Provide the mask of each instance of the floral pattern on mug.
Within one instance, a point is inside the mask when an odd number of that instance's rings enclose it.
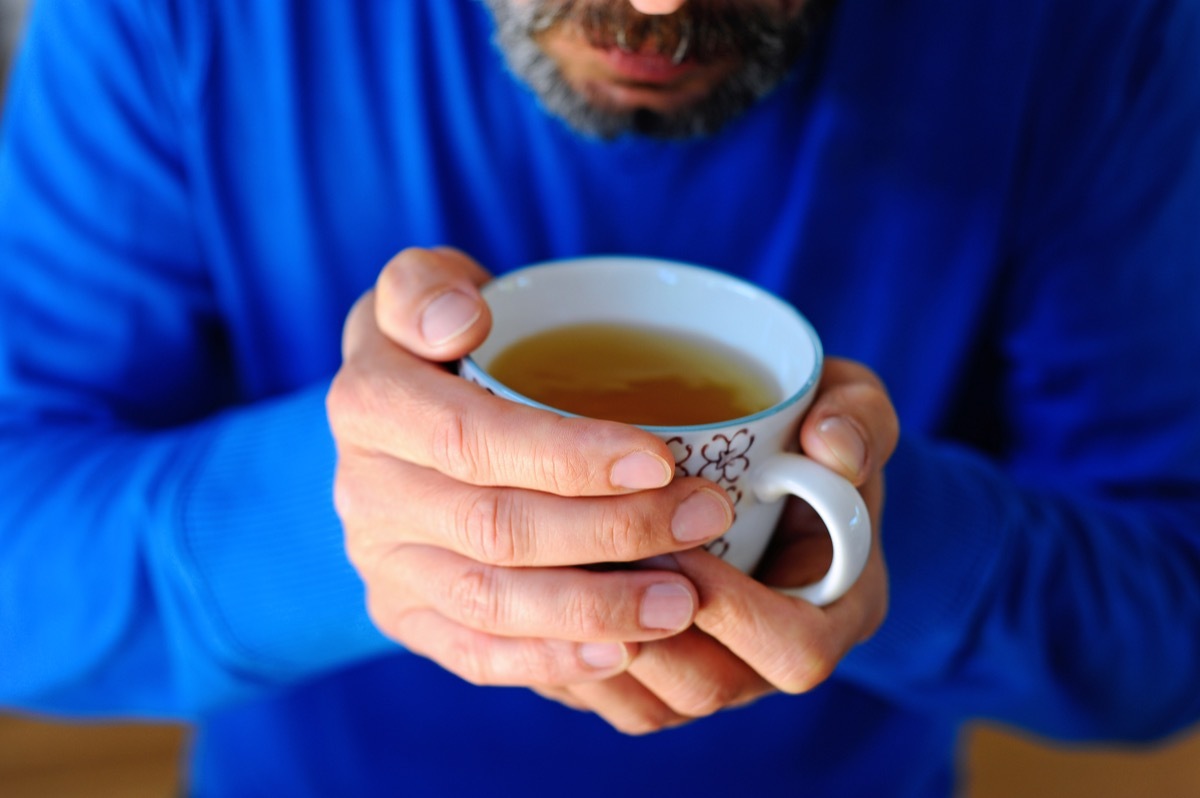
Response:
[[[743,428],[730,437],[722,434],[715,436],[712,441],[701,448],[701,452],[704,462],[698,475],[720,484],[735,483],[748,470],[751,464],[747,454],[753,445],[755,438],[747,429]]]
[[[682,436],[674,436],[666,441],[674,457],[677,476],[698,476],[711,480],[726,490],[736,505],[744,494],[739,485],[740,478],[750,469],[752,462],[749,454],[756,438],[745,427],[732,435],[716,434],[706,443],[699,445],[685,441]]]
[[[665,441],[674,456],[677,476],[699,476],[713,481],[726,492],[734,506],[734,515],[745,493],[739,481],[752,465],[749,454],[756,437],[744,428],[731,435],[716,434],[708,442],[699,445],[685,441],[682,436],[675,436]],[[707,550],[719,557],[724,557],[731,546],[723,536],[705,545]]]

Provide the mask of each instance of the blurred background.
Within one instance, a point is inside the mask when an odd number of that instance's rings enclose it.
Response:
[[[0,0],[0,93],[6,84],[8,68],[11,54],[15,48],[20,33],[22,20],[26,12],[26,8],[30,0]],[[4,95],[0,94],[0,102]]]
[[[0,796],[7,798],[82,798],[101,795],[125,798],[166,798],[180,794],[181,754],[187,735],[180,727],[137,724],[69,723],[25,716],[0,709]],[[999,728],[981,724],[971,729],[962,753],[967,780],[962,798],[1145,798],[1193,798],[1200,795],[1200,735],[1187,735],[1147,749],[1088,747],[1071,749]],[[9,60],[19,41],[22,22],[32,0],[0,0],[0,105],[7,80]]]

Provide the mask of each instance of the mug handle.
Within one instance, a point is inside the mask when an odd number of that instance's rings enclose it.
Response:
[[[777,588],[782,592],[822,607],[841,597],[855,582],[864,568],[871,544],[872,533],[868,511],[860,494],[850,482],[827,468],[802,455],[785,452],[771,456],[760,464],[752,474],[751,489],[760,502],[771,503],[791,494],[811,505],[824,522],[832,539],[833,555],[829,570],[818,582],[795,588]]]

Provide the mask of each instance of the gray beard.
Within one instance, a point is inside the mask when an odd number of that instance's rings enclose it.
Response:
[[[713,134],[781,83],[804,50],[811,21],[808,6],[797,18],[787,19],[777,13],[721,3],[699,4],[705,0],[694,0],[678,13],[664,17],[644,16],[631,9],[626,0],[530,0],[526,6],[514,7],[511,0],[485,0],[496,21],[495,40],[511,71],[533,89],[544,107],[581,133],[607,140],[629,133],[667,139],[683,139]],[[619,43],[636,50],[649,38],[654,49],[675,57],[684,56],[704,61],[735,53],[743,63],[700,100],[675,112],[663,113],[645,108],[621,110],[598,106],[574,89],[532,37],[556,25],[576,25],[594,47],[612,47]]]

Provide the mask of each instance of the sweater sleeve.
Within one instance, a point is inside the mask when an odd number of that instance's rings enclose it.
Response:
[[[177,138],[178,119],[164,73],[164,39],[132,2],[43,0],[34,7],[25,51],[14,74],[0,152],[0,585],[0,704],[52,712],[188,715],[393,648],[371,626],[363,605],[363,587],[346,560],[331,497],[334,450],[324,413],[324,383],[240,407],[222,325],[189,208],[187,177]]]
[[[1002,375],[995,388],[998,451],[985,451],[907,434],[887,470],[888,498],[882,534],[893,585],[893,612],[878,636],[847,659],[841,674],[910,706],[953,716],[983,716],[1067,739],[1153,739],[1200,719],[1200,459],[1200,25],[1196,3],[1157,2],[1105,14],[1085,14],[1049,30],[1070,31],[1070,37],[1049,38],[1027,124],[1027,148],[1014,184],[1007,284],[996,287],[1003,307],[994,336]]]

